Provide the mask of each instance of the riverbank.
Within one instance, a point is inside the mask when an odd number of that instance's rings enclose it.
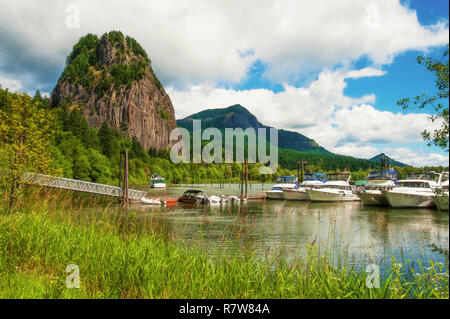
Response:
[[[419,274],[411,273],[397,264],[381,279],[380,288],[368,288],[366,284],[368,273],[356,270],[351,264],[332,267],[324,255],[319,256],[315,247],[311,246],[307,257],[288,264],[282,253],[263,258],[254,253],[251,248],[237,249],[232,253],[224,254],[219,247],[206,252],[170,236],[163,230],[164,226],[152,218],[138,221],[136,213],[131,211],[112,214],[106,209],[97,209],[89,214],[82,214],[68,201],[55,205],[51,198],[35,204],[25,205],[12,214],[0,213],[0,298],[448,298],[448,271],[443,271],[442,267],[436,264],[422,270]],[[80,288],[66,289],[66,267],[70,264],[76,264],[80,270]],[[68,214],[68,205],[72,208]]]

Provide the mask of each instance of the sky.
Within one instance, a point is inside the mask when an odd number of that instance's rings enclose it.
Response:
[[[415,61],[418,55],[438,57],[449,40],[449,1],[351,0],[318,0],[314,1],[286,0],[211,1],[207,0],[130,1],[125,2],[117,0],[75,1],[47,0],[42,1],[22,0],[10,1],[0,0],[0,86],[32,94],[38,89],[47,94],[51,92],[64,68],[66,58],[79,38],[87,33],[102,34],[111,30],[118,30],[135,38],[147,52],[152,62],[152,66],[172,100],[177,118],[182,118],[205,109],[218,108],[240,103],[256,116],[263,124],[296,131],[311,138],[332,152],[364,158],[369,158],[383,152],[395,159],[415,166],[448,165],[449,153],[435,147],[428,147],[419,133],[426,129],[431,130],[440,124],[429,122],[430,108],[404,110],[395,103],[401,98],[435,93],[433,75]]]

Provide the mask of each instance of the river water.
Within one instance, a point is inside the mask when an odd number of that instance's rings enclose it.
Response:
[[[290,262],[307,255],[308,247],[315,247],[320,254],[328,254],[336,263],[339,259],[363,268],[371,263],[377,264],[384,270],[389,268],[393,256],[397,263],[405,263],[409,260],[415,269],[418,269],[417,260],[421,260],[424,266],[428,266],[431,260],[445,264],[445,257],[432,250],[432,244],[448,249],[449,227],[449,213],[431,209],[394,209],[387,207],[364,207],[360,202],[316,203],[305,201],[264,200],[250,200],[245,203],[188,206],[180,204],[170,207],[162,207],[137,204],[133,206],[141,215],[163,220],[168,225],[167,230],[184,241],[208,249],[218,248],[224,251],[238,243],[244,247],[248,245],[262,254],[267,255],[282,251]],[[178,196],[190,188],[201,189],[207,194],[240,194],[239,185],[225,185],[224,189],[216,185],[174,186],[162,191],[146,189],[150,195]],[[248,193],[255,194],[270,189],[271,185],[254,185],[248,188]]]

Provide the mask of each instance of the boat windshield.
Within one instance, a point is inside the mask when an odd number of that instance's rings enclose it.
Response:
[[[381,171],[371,171],[368,176],[367,179],[368,181],[379,180],[391,180],[395,181],[398,179],[398,175],[397,171],[379,170]]]
[[[183,195],[184,196],[188,196],[186,197],[193,196],[194,196],[202,194],[202,191],[200,190],[188,190],[184,192]]]
[[[328,175],[328,179],[331,181],[343,181],[348,182],[350,179],[350,174],[346,173],[333,173]]]
[[[277,178],[276,183],[284,183],[282,184],[291,183],[295,183],[297,179],[295,176],[281,176]]]
[[[317,181],[326,182],[327,180],[326,175],[321,173],[307,173],[306,172],[304,181]]]
[[[398,185],[400,187],[420,188],[431,188],[429,183],[425,182],[421,182],[411,181],[412,182],[406,181],[402,181],[404,182],[399,182]]]
[[[437,181],[438,177],[439,179],[439,174],[437,174],[433,172],[428,172],[430,173],[416,174],[412,175],[408,175],[406,179],[415,179],[426,180]]]
[[[340,185],[329,185],[325,187],[327,188],[334,189],[347,190],[351,190],[351,187],[350,186]]]

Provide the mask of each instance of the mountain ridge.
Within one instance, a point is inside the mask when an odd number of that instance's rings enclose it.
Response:
[[[370,161],[375,163],[379,163],[381,162],[381,158],[387,158],[388,160],[388,165],[391,166],[395,166],[402,167],[402,168],[407,166],[409,165],[395,160],[391,158],[384,153],[380,153],[380,154],[374,156],[368,159]]]
[[[182,119],[177,120],[177,125],[192,131],[192,120],[202,120],[202,128],[213,127],[223,130],[226,128],[234,128],[239,127],[243,129],[252,128],[257,132],[257,128],[264,128],[268,129],[272,128],[261,123],[258,120],[253,114],[240,104],[236,104],[225,108],[211,109],[207,109],[188,116]],[[275,128],[278,132],[278,147],[303,152],[311,152],[327,154],[332,154],[313,140],[299,133]],[[266,134],[270,134],[267,129]]]

